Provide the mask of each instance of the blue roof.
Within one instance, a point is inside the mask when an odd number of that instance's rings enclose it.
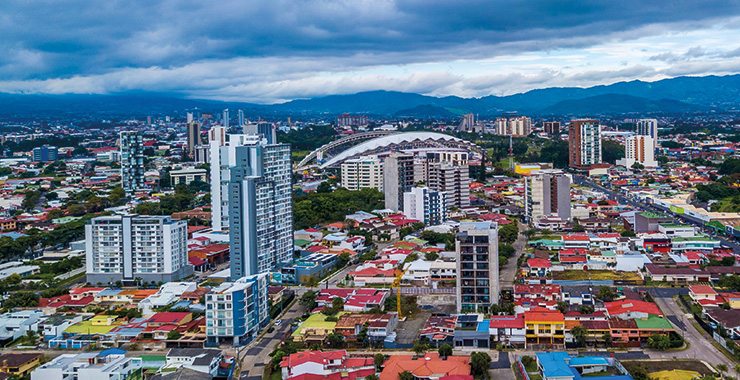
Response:
[[[477,331],[480,332],[489,332],[490,326],[490,321],[488,320],[484,320],[480,322],[478,322]]]
[[[113,296],[118,294],[123,290],[119,289],[113,289],[107,288],[109,289],[105,289],[98,293],[98,296]]]
[[[608,361],[605,357],[591,356],[579,356],[571,359],[570,362],[570,366],[588,366],[605,365],[609,365]]]
[[[570,359],[570,355],[566,352],[542,352],[536,353],[537,360],[545,377],[574,377],[572,372],[566,361]]]
[[[172,306],[171,309],[184,309],[188,308],[191,303],[191,301],[185,300],[181,300]]]
[[[16,240],[19,238],[23,237],[28,236],[28,235],[21,233],[13,231],[13,232],[0,233],[0,237],[8,237],[12,239],[12,240]]]
[[[110,348],[100,352],[97,356],[102,357],[110,355],[125,355],[127,351],[122,349],[116,348]]]

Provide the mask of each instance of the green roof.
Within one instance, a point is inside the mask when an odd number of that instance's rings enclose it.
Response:
[[[292,335],[295,336],[302,335],[303,331],[307,329],[315,329],[332,330],[336,327],[336,322],[329,322],[325,321],[326,315],[322,313],[317,313],[309,316],[296,330]],[[345,313],[340,312],[336,315],[338,317]]]
[[[635,319],[638,329],[673,329],[671,323],[667,320],[661,317],[653,315],[651,315],[646,319]]]
[[[660,226],[671,228],[693,228],[693,227],[676,223],[659,223]]]
[[[716,239],[712,238],[705,235],[696,235],[698,236],[690,237],[672,237],[673,242],[674,241],[715,241],[720,242]]]
[[[658,218],[669,218],[667,215],[654,212],[647,211],[643,211],[638,214],[645,217],[653,219]]]
[[[140,358],[145,362],[164,361],[166,360],[166,356],[164,355],[141,355]]]
[[[302,247],[311,243],[311,241],[303,239],[295,239],[294,241],[294,245],[297,246]]]

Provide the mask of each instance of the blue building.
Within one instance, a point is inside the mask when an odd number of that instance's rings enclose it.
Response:
[[[335,268],[338,255],[334,254],[316,253],[312,253],[295,260],[293,264],[281,267],[282,283],[287,284],[294,284],[309,283],[311,279],[318,280],[322,278],[329,273]]]
[[[58,160],[58,151],[57,147],[46,145],[42,145],[44,146],[34,148],[32,152],[34,162],[50,162]]]
[[[268,292],[269,278],[268,273],[244,277],[233,282],[225,282],[214,288],[206,296],[206,324],[207,346],[215,346],[224,343],[240,346],[246,344],[256,337],[260,329],[268,323],[270,313],[268,299]]]
[[[615,359],[610,357],[592,356],[580,356],[572,357],[567,352],[558,351],[554,352],[542,352],[536,353],[536,358],[538,366],[542,374],[543,380],[580,380],[584,379],[593,380],[634,380],[625,368]]]

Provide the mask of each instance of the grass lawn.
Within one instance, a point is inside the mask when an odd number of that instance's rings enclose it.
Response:
[[[605,270],[590,270],[586,271],[576,270],[567,270],[563,271],[554,271],[552,272],[554,280],[613,280],[630,281],[641,282],[642,278],[636,272],[621,272]]]
[[[539,374],[529,374],[529,376],[530,380],[542,380],[542,376]]]
[[[712,374],[712,371],[704,365],[701,361],[686,359],[672,359],[674,360],[654,361],[621,361],[623,365],[631,374],[641,368],[642,369],[649,374],[654,372],[676,370],[686,370],[699,372],[702,375]]]

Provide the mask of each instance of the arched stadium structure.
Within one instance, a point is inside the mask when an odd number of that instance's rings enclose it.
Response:
[[[343,162],[348,159],[368,155],[381,154],[396,151],[407,151],[428,150],[436,148],[443,149],[462,149],[482,155],[483,153],[482,149],[473,143],[456,137],[440,133],[439,132],[416,132],[396,133],[372,139],[351,147],[336,154],[319,163],[319,167],[323,169],[334,167],[338,167]]]
[[[302,170],[310,166],[312,162],[318,161],[322,157],[329,157],[363,141],[364,141],[396,133],[396,131],[382,130],[373,130],[375,131],[362,132],[343,137],[326,144],[314,150],[301,160],[297,166],[297,170]]]

